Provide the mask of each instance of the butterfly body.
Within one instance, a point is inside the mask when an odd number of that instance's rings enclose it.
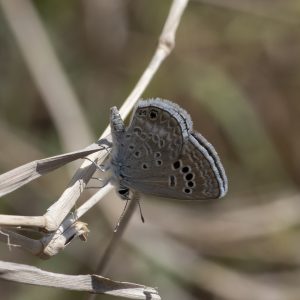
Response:
[[[204,137],[193,131],[192,121],[188,113],[176,104],[167,100],[155,99],[139,101],[134,110],[129,126],[126,128],[116,108],[111,108],[111,125],[113,144],[110,165],[113,174],[112,181],[118,188],[119,193],[122,198],[126,198],[131,189],[145,194],[170,198],[192,200],[218,198],[224,196],[227,191],[227,178],[219,158],[212,145],[208,143]]]

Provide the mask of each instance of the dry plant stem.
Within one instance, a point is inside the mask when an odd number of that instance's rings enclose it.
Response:
[[[122,219],[120,220],[120,224],[116,225],[118,226],[117,230],[114,233],[112,238],[101,259],[97,267],[96,272],[98,274],[102,274],[103,276],[106,272],[106,270],[112,256],[116,249],[118,243],[121,239],[122,236],[125,231],[134,212],[140,197],[140,195],[136,192],[134,192],[129,204],[126,210]]]
[[[141,96],[162,63],[171,52],[175,45],[175,36],[180,20],[188,2],[188,0],[173,0],[172,4],[163,29],[161,34],[159,40],[158,46],[149,64],[132,91],[125,101],[120,109],[120,113],[123,119],[127,117],[137,101]],[[110,127],[107,127],[103,135],[104,137],[110,133]]]
[[[0,279],[42,286],[61,288],[76,291],[82,291],[100,294],[104,294],[122,297],[130,299],[148,299],[159,300],[161,299],[156,290],[152,288],[132,283],[113,281],[107,278],[92,274],[84,275],[69,275],[47,272],[32,266],[0,261]]]
[[[78,219],[84,215],[87,212],[103,198],[113,187],[111,183],[109,183],[102,188],[96,193],[91,197],[83,204],[76,210],[75,210],[74,214],[76,217]]]
[[[15,36],[17,42],[25,61],[34,81],[43,97],[42,98],[49,111],[56,126],[65,150],[70,151],[84,146],[90,144],[93,139],[90,133],[91,132],[83,115],[82,110],[79,105],[79,101],[71,87],[70,83],[64,72],[62,67],[48,38],[46,31],[34,6],[30,0],[0,0],[1,7],[9,25]]]
[[[126,118],[132,108],[147,86],[164,59],[166,58],[174,46],[175,35],[180,19],[187,4],[188,0],[174,0],[173,2],[163,30],[159,40],[159,45],[150,63],[135,87],[132,92],[121,107],[120,111],[122,118]],[[48,220],[47,230],[56,230],[67,214],[75,204],[82,190],[82,185],[79,181],[83,176],[86,180],[90,180],[91,174],[88,169],[93,167],[91,163],[86,161],[76,173],[69,187],[62,195],[55,204],[51,206],[45,216],[46,216]],[[106,153],[101,152],[88,156],[92,160],[96,160],[100,165],[106,156]],[[109,126],[102,135],[101,138],[106,137],[110,131]],[[65,214],[60,214],[59,218],[56,217],[63,210]],[[108,193],[110,189],[106,189],[107,193]]]
[[[41,241],[31,239],[19,234],[4,228],[0,228],[0,241],[7,244],[9,249],[11,249],[15,247],[21,247],[22,249],[27,251],[36,256],[39,256],[42,252],[44,247]]]
[[[0,175],[0,197],[9,193],[36,179],[41,176],[46,174],[65,165],[70,162],[86,156],[92,153],[98,152],[107,149],[100,144],[105,144],[105,141],[98,141],[98,143],[94,143],[83,149],[43,159],[33,161],[11,170],[5,173]]]
[[[11,245],[20,247],[24,250],[28,251],[32,254],[40,257],[44,259],[47,259],[55,255],[67,246],[73,238],[80,236],[85,236],[88,231],[86,224],[78,221],[78,219],[84,215],[87,211],[101,200],[106,192],[106,189],[111,189],[110,183],[95,193],[95,194],[80,207],[72,213],[70,213],[56,231],[50,235],[46,235],[42,239],[38,240],[31,239],[12,231],[0,228],[0,241],[6,243],[11,249]],[[0,215],[0,224],[38,227],[44,227],[45,217],[28,217],[14,216]]]
[[[0,223],[1,225],[10,226],[28,226],[44,228],[45,226],[45,218],[42,216],[25,216],[7,215],[0,215]]]
[[[149,83],[163,61],[170,53],[174,46],[175,34],[182,15],[188,1],[186,0],[174,0],[161,35],[157,49],[150,63],[135,87],[121,108],[120,112],[124,119],[130,111]],[[45,224],[44,228],[49,231],[55,231],[69,213],[79,197],[95,170],[95,166],[89,161],[85,160],[72,179],[68,187],[57,201],[49,208],[44,216],[45,218]],[[100,152],[89,155],[89,158],[99,164],[105,159],[107,152],[105,151],[100,151]],[[16,5],[16,0],[11,1],[12,4],[8,4],[3,0],[0,1],[4,9],[9,10],[11,5]],[[108,127],[102,136],[103,138],[109,133],[110,129]],[[110,184],[104,191],[107,193],[113,188]],[[28,0],[24,0],[28,4]]]
[[[110,242],[105,250],[105,251],[97,267],[96,272],[98,274],[100,274],[105,275],[107,270],[108,265],[117,247],[132,216],[134,212],[140,197],[139,193],[134,192],[133,197],[130,201],[128,208],[127,208],[123,218],[120,220],[120,224],[116,225],[118,226],[118,230],[114,232],[114,233]],[[93,300],[96,296],[92,294],[88,296],[88,300]]]

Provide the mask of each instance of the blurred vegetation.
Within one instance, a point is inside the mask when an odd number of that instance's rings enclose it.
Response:
[[[280,230],[281,214],[275,215],[272,225],[279,230],[264,235],[265,227],[272,226],[257,219],[251,209],[281,201],[283,214],[282,219],[287,218],[286,209],[296,212],[290,201],[283,200],[299,193],[300,177],[300,99],[300,2],[295,0],[229,1],[198,1],[190,2],[178,30],[175,50],[162,66],[143,96],[169,99],[181,105],[191,114],[195,129],[203,134],[216,148],[224,164],[229,181],[229,192],[225,199],[211,203],[183,204],[179,202],[146,198],[143,204],[147,224],[140,224],[142,231],[150,221],[159,224],[178,244],[192,249],[197,255],[263,283],[280,283],[288,287],[299,285],[299,224],[295,222]],[[81,107],[96,140],[107,124],[109,108],[114,105],[120,106],[145,68],[154,51],[171,2],[155,0],[107,1],[102,0],[72,1],[45,0],[34,2],[61,63],[80,102]],[[62,144],[37,86],[30,74],[7,22],[0,8],[0,173],[32,160],[64,152]],[[190,276],[166,269],[159,258],[155,261],[129,245],[120,245],[108,275],[116,280],[130,281],[158,287],[163,299],[232,299],[197,281],[190,280]],[[72,274],[92,272],[111,234],[111,230],[103,219],[99,207],[82,220],[88,222],[91,232],[87,243],[75,242],[62,253],[48,261],[40,261],[18,250],[9,251],[5,245],[0,245],[1,259],[32,264],[51,271]],[[68,181],[67,171],[63,169],[1,199],[0,208],[2,214],[41,215],[61,193]],[[2,299],[40,299],[41,292],[48,299],[83,299],[84,294],[46,288],[33,287],[0,281],[0,292]],[[145,235],[144,239],[163,257],[172,253],[166,253],[162,241]],[[247,226],[259,230],[252,237],[235,239],[236,232]],[[228,237],[219,242],[214,239],[212,227],[221,222],[215,231],[222,236],[222,225]],[[246,220],[238,218],[231,220],[224,217],[234,212],[248,212]],[[112,201],[119,207],[117,196],[113,194],[105,201]],[[197,232],[207,224],[207,234]],[[266,209],[266,220],[272,220],[271,216]],[[97,296],[102,299],[113,299],[109,297]]]

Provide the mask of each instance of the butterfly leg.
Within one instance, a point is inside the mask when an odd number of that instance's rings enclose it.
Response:
[[[100,189],[107,185],[110,180],[110,178],[103,179],[95,177],[90,178],[96,180],[97,180],[102,183],[101,184],[100,186],[89,186],[85,188],[87,189],[94,189],[92,188]]]
[[[98,164],[94,162],[96,161],[93,161],[87,157],[83,158],[88,160],[96,166],[96,168],[102,172],[106,172],[107,171],[110,169],[110,165],[109,164],[105,164],[97,165]]]

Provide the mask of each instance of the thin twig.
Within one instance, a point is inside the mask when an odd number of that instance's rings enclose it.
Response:
[[[16,0],[1,0],[0,2],[3,12],[20,48],[25,61],[34,81],[43,97],[42,98],[50,113],[56,127],[65,151],[71,151],[82,147],[91,143],[93,138],[87,122],[82,112],[83,111],[67,77],[56,55],[53,47],[50,42],[43,24],[36,9],[30,0],[24,0],[20,1]]]
[[[133,90],[126,100],[120,110],[122,117],[125,118],[128,114],[149,83],[152,78],[164,60],[169,54],[173,48],[175,43],[175,34],[183,12],[189,0],[173,0],[170,11],[161,35],[159,39],[159,43],[156,51],[148,66]],[[70,212],[95,170],[95,165],[86,159],[72,179],[68,187],[57,201],[49,208],[44,216],[44,228],[49,231],[55,231]],[[105,151],[100,152],[89,155],[90,160],[101,164],[107,155]],[[12,1],[14,7],[6,6],[7,2],[2,0],[0,3],[8,9],[16,10],[16,0]],[[89,202],[89,206],[85,206],[80,213],[83,213],[92,207],[91,203],[98,203],[94,200]],[[109,185],[103,190],[102,195],[109,192],[113,187]],[[105,137],[110,131],[109,126],[101,137]],[[53,233],[52,238],[57,237],[56,233]],[[107,141],[111,138],[107,135]],[[25,1],[27,4],[29,0],[25,0]]]
[[[14,247],[19,247],[29,252],[33,255],[38,256],[42,253],[43,249],[43,244],[38,240],[34,240],[4,228],[1,228],[0,233],[0,241],[6,243],[11,250]]]
[[[120,222],[121,223],[116,226],[118,226],[118,230],[114,232],[112,238],[100,260],[96,270],[95,273],[105,275],[109,264],[115,251],[116,251],[118,244],[120,241],[125,231],[134,212],[139,200],[140,195],[134,191],[132,199],[130,201],[129,205],[126,210],[123,217],[121,218]],[[95,295],[92,294],[88,296],[88,300],[92,300],[95,299]]]
[[[106,273],[107,267],[116,249],[117,245],[120,241],[123,235],[136,208],[140,196],[137,192],[133,192],[133,196],[125,212],[118,225],[118,229],[114,232],[113,236],[100,261],[97,267],[96,272],[97,274],[101,274],[103,275]]]
[[[151,61],[133,90],[124,103],[121,108],[120,111],[122,118],[126,118],[132,108],[145,89],[163,61],[167,57],[174,46],[174,42],[176,30],[188,1],[189,0],[174,0],[172,3],[171,8],[161,35],[157,49]],[[74,176],[72,182],[67,190],[62,195],[54,205],[49,208],[45,216],[48,218],[49,222],[48,230],[55,230],[63,220],[62,215],[58,218],[56,218],[57,214],[64,208],[70,211],[76,202],[79,196],[82,191],[80,181],[84,177],[87,181],[92,176],[88,169],[93,167],[91,162],[85,161],[84,163]],[[97,161],[100,165],[106,156],[104,153],[96,153],[89,156],[92,161]],[[106,137],[110,133],[110,129],[108,126],[100,138]],[[111,190],[107,188],[107,193]]]

